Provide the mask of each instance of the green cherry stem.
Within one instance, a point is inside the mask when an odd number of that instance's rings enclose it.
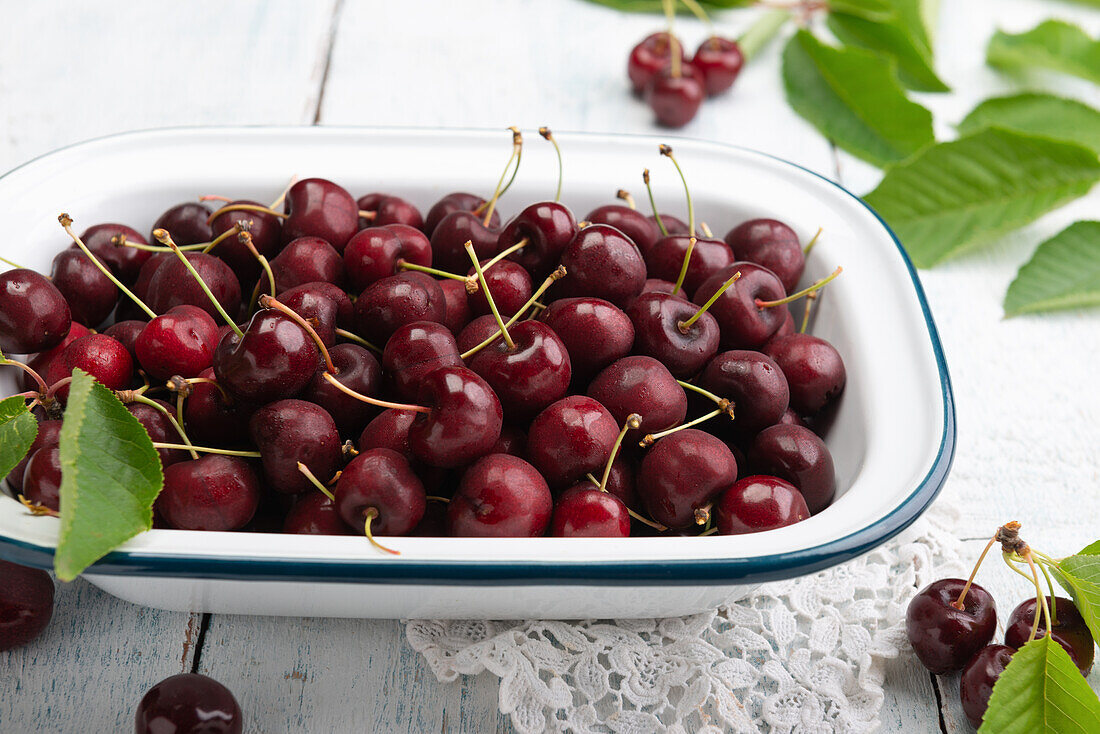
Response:
[[[650,174],[649,169],[643,169],[643,179],[647,192],[654,218],[664,238],[670,235],[660,215],[657,210],[650,180]]]
[[[345,329],[337,328],[335,330],[335,334],[340,337],[364,347],[379,354],[383,354],[383,350],[359,336]]]
[[[616,193],[616,198],[617,198],[625,202],[628,207],[632,210],[636,210],[636,204],[633,196],[627,191],[623,189],[619,189]]]
[[[598,487],[601,492],[607,492],[606,486],[611,472],[612,466],[619,452],[622,443],[627,433],[631,430],[636,430],[640,428],[642,420],[641,416],[636,413],[629,414],[613,446],[599,483]]]
[[[670,73],[673,78],[679,78],[682,74],[680,54],[681,55],[680,45],[673,33],[673,26],[675,14],[675,0],[662,0],[663,7],[667,22],[668,29],[667,33],[670,43],[671,66]]]
[[[823,228],[819,227],[815,234],[803,249],[803,253],[804,257],[809,255],[809,254],[819,239],[823,232]]]
[[[964,610],[964,601],[967,594],[981,565],[989,551],[999,538],[995,535],[989,541],[980,555],[957,599],[952,604],[957,610]]]
[[[288,195],[289,191],[298,180],[296,175],[291,177],[276,199],[270,204],[269,208],[275,210],[283,204],[287,195]]]
[[[689,233],[691,236],[695,236],[695,216],[693,202],[686,179],[680,165],[674,156],[672,148],[664,143],[659,146],[659,152],[670,159],[674,165],[680,177],[684,187],[687,203],[689,222],[688,221]],[[674,61],[678,58],[678,54],[674,53],[673,57]]]
[[[686,389],[694,392],[702,396],[715,403],[723,412],[727,412],[730,417],[734,417],[733,409],[735,405],[732,401],[722,398],[711,392],[705,389],[685,381],[677,380],[677,383]]]
[[[258,251],[254,244],[251,234],[247,231],[241,230],[238,236],[238,241],[245,246],[248,250],[259,263],[266,274],[270,287],[270,295],[274,298],[276,294],[275,279],[268,259]]]
[[[1048,606],[1046,598],[1043,594],[1032,553],[1028,550],[1024,558],[1030,568],[1036,591],[1036,601],[1041,603],[1046,628],[1048,635],[1053,628],[1050,610]],[[1033,627],[1032,634],[1029,640],[1033,639],[1037,631],[1038,614],[1036,614],[1035,624]]]
[[[703,234],[705,238],[713,239],[714,237],[713,233],[709,226],[704,220],[699,223],[699,228]]]
[[[814,283],[806,288],[781,299],[770,301],[764,301],[760,299],[755,299],[755,305],[760,309],[773,307],[788,304],[811,293],[820,289],[830,282],[838,277],[843,271],[842,267],[838,266],[836,270],[827,277]]]
[[[516,345],[507,330],[507,326],[501,316],[485,279],[483,270],[478,259],[473,247],[472,242],[468,240],[464,246],[466,251],[472,262],[477,275],[478,280],[486,298],[486,300],[497,323],[501,333],[510,350],[516,350]]]
[[[431,409],[427,407],[407,404],[400,404],[381,400],[364,395],[340,383],[332,374],[325,372],[321,376],[335,387],[351,397],[366,403],[380,408],[401,410],[424,413],[430,413]]]
[[[726,408],[720,407],[691,421],[658,433],[648,434],[639,442],[639,446],[643,448],[647,448],[660,439],[673,433],[695,426],[719,415],[724,414],[728,414]]]
[[[175,416],[167,409],[155,401],[141,394],[133,393],[126,396],[128,399],[122,402],[134,402],[146,405],[160,412],[171,424],[191,455],[192,459],[199,459],[198,455],[182,426]]]
[[[810,292],[806,297],[806,302],[799,330],[799,333],[806,333],[812,308],[818,297],[819,293],[818,291]]]
[[[364,532],[369,542],[378,549],[387,553],[394,555],[400,555],[400,552],[380,544],[374,537],[371,530],[372,521],[378,517],[379,513],[377,509],[373,507],[368,507],[364,514],[365,519]]]
[[[112,272],[98,258],[94,256],[84,243],[73,231],[71,227],[73,220],[66,212],[59,215],[58,220],[65,231],[79,248],[87,255],[96,267],[117,287],[148,315],[151,319],[158,315],[153,311],[139,298],[116,278]]]
[[[403,259],[396,260],[396,267],[400,270],[420,272],[438,277],[461,281],[465,283],[467,293],[476,293],[479,287],[477,283],[476,277],[461,275],[444,271],[427,266],[423,266],[415,263],[410,263]]]
[[[563,165],[561,152],[560,148],[551,131],[548,127],[542,126],[538,131],[541,136],[552,144],[555,150],[558,166],[558,181],[554,201],[559,203],[562,189],[563,175]]]
[[[202,278],[184,254],[174,242],[166,229],[160,228],[153,231],[153,235],[158,241],[172,249],[176,255],[199,285],[212,304],[225,321],[239,337],[244,337],[243,333],[210,290]]]
[[[668,531],[667,527],[641,515],[627,506],[627,511],[630,517],[660,532]],[[587,473],[586,477],[598,490],[600,487],[600,482],[591,473]],[[605,489],[600,491],[606,491]]]
[[[689,265],[697,240],[694,236],[690,236],[689,242],[678,277],[671,295],[675,295],[679,292],[686,277]]]
[[[512,131],[513,147],[511,155],[507,162],[492,196],[486,203],[474,210],[474,214],[480,214],[484,207],[483,225],[488,226],[497,201],[510,187],[518,171],[521,160],[523,143],[522,134],[515,126],[508,128]],[[515,167],[507,184],[503,183],[512,165],[515,161]]]
[[[546,308],[536,300],[555,282],[565,276],[567,272],[564,266],[559,265],[557,269],[549,275],[521,308],[506,322],[505,326],[510,326],[517,322],[524,313],[531,307],[537,307]],[[500,330],[459,356],[462,360],[466,360],[496,340],[501,334]]]
[[[4,257],[0,257],[0,261],[14,268],[27,270],[27,268]]]
[[[210,215],[207,220],[208,225],[212,224],[217,217],[225,213],[235,211],[250,211],[268,214],[284,220],[288,218],[287,214],[275,210],[271,208],[253,204],[237,203],[239,204],[230,204],[217,210]]]
[[[518,242],[502,251],[489,260],[482,266],[483,270],[487,271],[507,256],[522,249],[528,244],[529,240],[526,236]]]
[[[1041,556],[1038,552],[1033,551],[1033,555],[1040,560],[1037,564],[1045,579],[1050,593],[1050,608],[1051,624],[1056,627],[1058,625],[1057,616],[1057,599],[1052,579]]]
[[[259,305],[264,308],[277,310],[285,315],[306,331],[317,347],[324,360],[327,373],[334,375],[339,373],[333,362],[327,348],[319,335],[310,323],[292,309],[271,296],[264,294],[259,299]]]
[[[241,451],[207,447],[191,446],[180,444],[160,442],[153,442],[154,448],[161,449],[166,449],[191,450],[202,453],[214,454],[247,458],[260,458],[261,454],[257,451]]]
[[[331,500],[335,500],[334,494],[321,482],[303,462],[299,461],[297,464],[297,470],[301,473],[320,491]]]
[[[681,333],[687,334],[694,323],[715,303],[717,299],[741,277],[741,272],[737,271],[712,295],[687,321],[680,321],[676,324]],[[695,242],[693,237],[692,242]]]
[[[711,21],[704,9],[696,0],[682,0],[684,4],[697,18],[708,26],[712,25]]]

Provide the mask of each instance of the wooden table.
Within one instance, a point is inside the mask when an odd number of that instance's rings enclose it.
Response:
[[[329,124],[506,127],[653,132],[649,110],[627,94],[623,67],[631,44],[661,25],[656,17],[623,15],[579,1],[514,0],[387,2],[353,0],[150,3],[73,4],[52,0],[32,3],[0,2],[6,32],[0,50],[0,170],[64,144],[129,129],[196,124]],[[429,732],[510,730],[496,709],[496,680],[486,676],[441,685],[406,643],[399,621],[292,619],[172,613],[131,606],[79,581],[59,587],[54,622],[37,643],[0,655],[0,732],[119,732],[128,730],[135,706],[146,689],[162,678],[183,671],[202,671],[230,685],[247,713],[251,732]],[[999,522],[1019,517],[1031,542],[1060,556],[1096,538],[1100,396],[1094,384],[1100,357],[1100,314],[1095,311],[1002,321],[999,303],[1005,288],[1038,241],[1076,219],[1095,217],[1100,191],[989,248],[922,275],[944,340],[958,399],[960,437],[956,467],[943,497],[961,506],[966,538],[988,537]],[[1032,0],[970,0],[945,7],[938,43],[939,67],[955,94],[920,96],[935,112],[942,137],[980,99],[1027,85],[1052,88],[1100,106],[1097,87],[1044,74],[1011,80],[983,67],[984,44],[995,24],[1018,31],[1052,15],[1071,19],[1100,35],[1100,13],[1069,4]],[[792,160],[865,193],[880,174],[838,150],[786,106],[778,74],[778,43],[747,67],[731,95],[709,102],[683,134],[754,147]],[[909,661],[889,666],[882,730],[969,732],[957,702],[957,680],[935,678]],[[980,578],[1013,590],[1000,595],[1004,613],[1028,592],[995,565]],[[727,14],[718,29],[735,35],[749,22],[752,12]],[[701,24],[683,19],[679,30],[693,42],[704,36]],[[969,540],[967,546],[974,557],[982,541]],[[640,181],[622,182],[640,194]]]

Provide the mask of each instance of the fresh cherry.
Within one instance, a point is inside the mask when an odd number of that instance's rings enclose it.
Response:
[[[287,244],[300,237],[315,237],[325,240],[339,253],[343,251],[348,241],[359,229],[359,208],[356,202],[345,189],[326,179],[312,178],[296,182],[287,193],[284,206],[287,216],[282,225],[282,241]]]
[[[430,241],[420,230],[403,224],[391,224],[383,226],[372,226],[359,231],[348,243],[342,256],[350,284],[357,290],[361,290],[374,282],[401,272],[400,264],[404,262],[429,268],[433,261]]]
[[[695,52],[691,63],[702,74],[707,95],[714,96],[720,94],[732,87],[744,63],[744,58],[737,41],[715,36],[711,36],[703,41]]]
[[[81,337],[92,333],[88,328],[79,323],[74,321],[63,339],[55,346],[39,353],[30,358],[27,364],[39,374],[43,376],[48,372],[50,364],[59,358],[69,344]],[[38,385],[30,375],[24,372],[22,376],[23,390],[38,390]]]
[[[318,237],[307,236],[292,240],[270,263],[276,286],[276,293],[280,294],[286,290],[303,284],[315,282],[327,282],[342,287],[345,280],[344,261],[335,248],[327,241]],[[261,279],[261,290],[269,292],[270,286],[265,275]]]
[[[193,202],[185,202],[170,208],[160,215],[153,226],[153,231],[160,229],[166,229],[179,246],[204,243],[212,241],[214,237],[212,226],[208,222],[211,212],[204,204]],[[154,235],[151,240],[156,240]]]
[[[160,407],[161,411],[145,403],[136,401],[126,404],[127,409],[142,425],[153,442],[181,444],[181,437],[178,431],[162,410],[169,413],[174,415],[174,408],[164,401],[154,400]],[[159,448],[157,452],[163,467],[188,459],[188,454],[185,450]]]
[[[112,223],[105,223],[91,226],[82,234],[81,239],[91,252],[99,259],[110,267],[114,274],[125,283],[133,283],[138,276],[142,267],[152,256],[151,252],[133,247],[127,247],[124,243],[147,244],[146,240],[135,230],[125,225]]]
[[[344,522],[355,531],[363,532],[369,520],[372,535],[406,536],[420,521],[426,510],[426,495],[424,486],[403,455],[390,449],[374,448],[363,451],[345,467],[336,485],[334,493],[336,506]]]
[[[173,675],[152,687],[141,700],[135,716],[135,734],[241,734],[243,727],[243,717],[239,705],[231,692],[222,684],[206,676],[193,673]]]
[[[717,352],[720,337],[717,323],[709,313],[704,312],[691,324],[687,325],[700,309],[696,305],[673,296],[659,293],[644,293],[635,300],[626,311],[634,326],[634,353],[652,357],[663,363],[674,377],[688,379],[702,370]]]
[[[309,323],[326,347],[331,347],[336,343],[339,314],[339,307],[336,301],[323,292],[306,287],[297,286],[290,295],[285,292],[279,296],[278,301]]]
[[[288,512],[284,521],[282,531],[289,534],[346,535],[352,533],[341,517],[334,500],[318,491],[301,495]]]
[[[710,504],[737,479],[738,471],[736,459],[724,442],[708,433],[689,428],[674,432],[656,441],[643,458],[637,477],[637,490],[639,497],[653,519],[670,528],[679,529],[705,524],[708,518]]]
[[[7,651],[26,644],[40,635],[52,618],[54,599],[54,584],[49,574],[43,570],[31,568],[0,560],[0,603],[0,651]]]
[[[668,32],[658,32],[648,36],[635,46],[630,53],[627,70],[634,93],[641,95],[653,78],[662,70],[670,66],[673,53],[679,53],[683,65],[688,62],[682,43]]]
[[[320,406],[330,414],[340,434],[344,436],[351,435],[360,430],[377,412],[377,408],[352,397],[340,390],[323,377],[323,371],[316,371],[300,397]],[[382,380],[382,367],[372,353],[356,344],[339,344],[328,349],[332,361],[338,371],[334,378],[345,386],[363,395],[374,396],[379,392]]]
[[[768,427],[781,422],[789,404],[789,390],[785,376],[776,363],[768,356],[751,350],[731,350],[720,353],[714,357],[699,376],[698,384],[707,390],[730,400],[734,403],[734,420],[732,424],[725,422],[718,425],[731,425],[735,434],[744,437],[749,437]]]
[[[536,277],[544,277],[557,266],[564,251],[577,232],[577,223],[571,211],[561,203],[545,201],[529,205],[507,223],[499,232],[497,250],[501,252],[526,239],[526,244],[519,250],[507,257]],[[498,292],[490,286],[494,295]]]
[[[635,413],[641,416],[642,420],[638,433],[644,434],[658,432],[679,424],[685,419],[687,407],[687,396],[665,365],[649,356],[629,356],[615,362],[600,372],[588,387],[587,394],[606,407],[620,425],[625,422],[628,416]]]
[[[598,207],[589,213],[584,220],[592,224],[603,224],[616,228],[625,234],[638,248],[644,258],[646,254],[654,245],[661,234],[654,221],[635,209],[621,205],[611,204]]]
[[[846,373],[843,361],[836,348],[823,339],[808,334],[797,333],[769,342],[763,351],[774,360],[783,372],[790,387],[790,406],[801,415],[816,415],[834,402],[843,390],[846,382]]]
[[[739,480],[723,493],[715,505],[717,526],[720,534],[728,535],[758,532],[791,525],[811,517],[802,494],[791,484],[776,477],[754,475]]]
[[[431,242],[433,267],[449,272],[459,272],[469,267],[470,260],[464,246],[467,241],[471,241],[479,259],[492,257],[498,251],[499,225],[491,222],[488,227],[483,224],[483,218],[468,211],[455,211],[442,219],[431,233]]]
[[[452,468],[465,465],[485,454],[498,440],[503,422],[503,415],[500,402],[488,383],[475,373],[463,367],[441,367],[430,373],[422,380],[417,403],[430,407],[430,413],[418,415],[409,431],[409,443],[414,456],[427,464],[444,468]]]
[[[118,301],[119,290],[104,273],[100,271],[88,256],[74,245],[57,254],[53,260],[50,279],[54,288],[63,295],[67,303],[72,319],[90,328],[95,328],[108,317]]]
[[[645,258],[648,276],[673,282],[677,281],[690,247],[691,253],[682,287],[689,293],[693,293],[709,278],[727,268],[736,261],[729,247],[720,240],[700,237],[694,238],[689,235],[669,235],[658,240],[655,246],[648,251]],[[691,244],[692,239],[696,240],[693,248]]]
[[[129,352],[135,364],[139,363],[136,351],[136,344],[138,338],[147,325],[147,322],[138,320],[122,320],[116,322],[103,330],[103,334],[119,341]]]
[[[588,297],[577,297],[554,300],[539,316],[540,320],[552,328],[564,344],[569,354],[575,384],[585,385],[601,370],[617,360],[630,354],[635,338],[635,328],[627,314],[613,304],[603,299]]]
[[[906,616],[906,626],[909,639],[921,663],[933,674],[942,674],[959,670],[980,650],[988,644],[996,629],[996,607],[991,595],[977,583],[971,585],[962,601],[961,609],[956,603],[966,583],[963,579],[949,578],[933,582],[917,593],[908,605]]]
[[[785,319],[788,308],[784,305],[762,308],[756,304],[756,300],[769,301],[785,298],[786,293],[777,277],[767,269],[752,263],[740,261],[732,264],[709,277],[694,293],[692,299],[696,303],[702,305],[721,289],[729,278],[737,272],[741,273],[740,278],[724,291],[710,308],[709,312],[716,320],[720,328],[722,349],[752,349],[761,346],[779,329]]]
[[[218,214],[211,221],[212,235],[218,236],[238,226],[248,231],[253,245],[258,253],[265,256],[269,261],[275,258],[282,246],[282,221],[274,214],[253,209],[231,209]],[[230,266],[241,283],[253,283],[260,277],[262,270],[261,264],[238,236],[230,235],[216,246],[214,252]],[[228,202],[226,209],[240,204],[249,207],[264,207],[259,202],[248,200]]]
[[[32,270],[24,269],[13,269],[0,274],[0,351],[10,354],[27,354],[45,351],[60,344],[70,329],[72,319],[69,305],[61,291],[46,277]]]
[[[190,393],[184,402],[184,419],[189,435],[196,444],[226,446],[238,445],[248,434],[248,423],[251,413],[247,407],[225,395],[220,387],[209,382],[198,382],[189,387]],[[199,373],[198,377],[213,380],[215,376],[212,368]]]
[[[501,453],[508,454],[522,458],[526,458],[527,437],[524,431],[512,425],[505,424],[502,427],[501,433],[497,441],[488,453]]]
[[[160,515],[172,528],[188,530],[230,531],[242,528],[251,520],[259,505],[260,485],[256,475],[244,459],[208,453],[196,460],[188,460],[172,464],[164,469],[164,486],[156,501],[156,508]]]
[[[385,448],[396,451],[411,460],[414,458],[409,443],[409,432],[415,420],[417,414],[412,411],[392,408],[384,410],[368,422],[358,438],[357,447],[361,451],[377,448]]]
[[[62,472],[59,446],[50,446],[38,450],[31,456],[24,473],[21,492],[29,502],[46,507],[56,512],[60,510],[60,490],[62,478]]]
[[[134,352],[143,369],[151,376],[159,380],[165,380],[172,376],[195,377],[212,365],[213,354],[219,340],[219,329],[213,318],[203,309],[189,305],[178,305],[144,325],[134,344]]]
[[[400,399],[412,400],[416,398],[420,383],[429,373],[443,366],[464,366],[453,335],[443,324],[427,321],[417,321],[399,327],[388,340],[383,353],[382,364],[385,373]]]
[[[481,458],[463,474],[458,488],[448,507],[448,528],[450,535],[458,537],[536,537],[544,535],[550,522],[553,505],[552,496],[544,478],[532,465],[521,459],[507,454],[491,454]]]
[[[304,329],[284,314],[273,310],[263,310],[254,315],[242,337],[231,332],[221,339],[214,352],[213,367],[218,384],[236,399],[253,403],[264,403],[294,396],[308,384],[319,364],[319,353],[316,345]]]
[[[313,488],[313,484],[297,466],[301,462],[320,482],[327,482],[342,465],[342,455],[340,435],[332,418],[323,408],[313,403],[294,399],[287,399],[271,403],[257,410],[250,419],[249,428],[252,441],[260,452],[266,483],[271,489],[284,494],[300,494]]]
[[[775,219],[760,218],[746,221],[730,230],[725,239],[738,260],[752,262],[770,270],[778,277],[787,293],[793,292],[804,270],[805,260],[802,246],[797,235],[789,226]]]
[[[444,196],[431,207],[425,218],[424,231],[427,236],[432,237],[436,228],[443,219],[454,212],[471,212],[485,205],[486,201],[477,195],[460,192],[456,192]],[[489,227],[494,230],[499,229],[501,225],[499,215],[495,210],[490,218]]]
[[[609,492],[602,491],[589,482],[584,482],[568,489],[559,496],[554,504],[549,534],[556,537],[629,537],[631,523],[627,507],[619,498]]]
[[[579,481],[588,473],[602,470],[607,461],[620,430],[615,417],[596,400],[580,395],[573,395],[563,398],[545,408],[530,424],[527,443],[527,457],[542,474],[552,488],[561,489]]]
[[[980,649],[964,666],[960,680],[960,699],[963,710],[968,720],[976,730],[980,727],[991,696],[993,687],[1010,662],[1016,650],[1009,646],[994,644]]]
[[[483,271],[487,288],[479,287],[476,292],[466,295],[470,312],[474,317],[491,313],[485,293],[486,288],[492,295],[494,302],[502,316],[509,318],[517,313],[529,300],[533,291],[531,276],[526,269],[517,263],[507,260],[494,263],[488,270]],[[468,271],[467,276],[476,276],[476,271],[472,266]],[[483,267],[489,261],[481,261]]]
[[[1050,635],[1065,649],[1082,674],[1087,677],[1094,663],[1095,642],[1080,612],[1072,600],[1064,597],[1046,597],[1047,605],[1055,619]],[[1036,598],[1029,598],[1020,603],[1011,613],[1005,625],[1005,644],[1011,648],[1018,649],[1028,642],[1037,610],[1042,617],[1041,607],[1037,607]],[[1044,637],[1047,633],[1045,621],[1041,619],[1035,638]]]
[[[357,205],[360,212],[372,212],[373,216],[368,220],[361,216],[360,227],[377,227],[395,224],[408,226],[422,231],[424,224],[424,220],[418,208],[403,198],[387,194],[374,192],[364,195],[357,200]]]
[[[164,314],[175,306],[184,305],[195,306],[205,311],[217,320],[221,318],[209,298],[183,263],[176,257],[162,262],[150,279],[145,299],[150,308],[158,314]],[[215,256],[196,252],[187,252],[186,258],[205,283],[224,310],[230,314],[237,314],[241,305],[241,288],[236,276],[227,264]]]
[[[654,112],[657,123],[663,127],[677,128],[682,127],[694,118],[705,97],[705,88],[702,74],[689,64],[681,65],[681,73],[675,76],[671,67],[658,71],[646,86],[644,96],[647,103]]]
[[[62,420],[43,420],[38,425],[38,431],[25,455],[13,468],[6,477],[8,483],[14,494],[21,491],[26,467],[30,460],[38,450],[49,447],[55,447],[59,445],[59,436]]]
[[[471,320],[472,316],[469,305],[465,282],[452,279],[444,279],[439,281],[439,285],[444,294],[445,306],[445,318],[443,323],[452,334],[458,335]]]
[[[811,512],[815,515],[831,503],[836,491],[836,479],[832,457],[822,440],[808,428],[792,425],[775,425],[761,431],[753,441],[749,449],[747,458],[751,469],[756,473],[776,476],[790,482],[802,493]]]
[[[52,361],[43,377],[49,386],[71,376],[74,369],[79,368],[90,375],[102,384],[112,390],[120,390],[128,387],[133,375],[133,362],[128,350],[119,342],[112,338],[102,334],[89,334],[74,341],[66,347],[60,356]],[[57,394],[60,399],[65,400],[68,394],[68,385],[58,389]]]
[[[460,354],[465,354],[492,337],[494,342],[500,340],[502,336],[497,321],[493,315],[485,315],[472,319],[461,331],[455,340]]]
[[[515,324],[507,330],[515,346],[510,346],[502,337],[481,350],[470,359],[469,367],[486,381],[498,397],[505,413],[511,419],[530,417],[567,394],[571,378],[570,358],[564,343],[548,325],[540,321],[528,320]]]
[[[640,293],[646,279],[646,268],[640,252],[633,242],[616,229],[607,225],[592,225],[579,231],[562,254],[561,264],[565,266],[568,274],[557,286],[555,295],[559,297],[577,297],[584,296],[600,298],[620,307],[632,300]]]
[[[279,301],[307,319],[314,314],[313,308],[318,311],[325,310],[316,304],[322,299],[328,299],[336,305],[336,316],[335,325],[340,328],[351,330],[354,326],[354,307],[349,295],[334,283],[315,281],[284,290],[279,295]]]

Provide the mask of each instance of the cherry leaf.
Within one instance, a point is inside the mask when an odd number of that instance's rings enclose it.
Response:
[[[163,485],[163,474],[158,455],[145,429],[112,392],[80,369],[74,369],[60,436],[60,456],[62,471],[60,494],[60,535],[55,557],[55,570],[60,580],[71,581],[93,563],[121,544],[152,526],[152,506]]]
[[[1080,551],[1077,555],[1100,555],[1100,540],[1097,540],[1085,548]]]
[[[23,397],[13,396],[0,401],[0,477],[5,477],[26,455],[38,432],[37,421],[27,407]]]
[[[1042,93],[1025,93],[1017,95],[987,99],[974,108],[958,126],[959,132],[965,135],[990,127],[997,127],[1023,133],[1076,143],[1100,153],[1100,111],[1078,101]]]
[[[1100,84],[1100,40],[1091,38],[1078,26],[1060,20],[1047,20],[1030,30],[1020,34],[1008,34],[998,30],[991,39],[987,48],[987,64],[1013,71],[1037,67],[1074,75]]]
[[[1100,639],[1100,555],[1089,554],[1066,557],[1058,562],[1057,571],[1060,583],[1070,592],[1077,607],[1095,639]]]
[[[1100,221],[1079,221],[1040,244],[1030,260],[1020,268],[1016,277],[1009,287],[1004,300],[1005,316],[1010,317],[1024,313],[1100,305]]]

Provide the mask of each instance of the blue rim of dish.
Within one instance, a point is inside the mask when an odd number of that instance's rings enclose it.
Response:
[[[924,317],[939,374],[943,408],[943,432],[936,456],[925,476],[909,496],[883,518],[848,535],[807,549],[747,558],[677,559],[662,561],[571,562],[517,561],[402,561],[363,559],[304,559],[232,557],[216,558],[178,554],[170,556],[131,551],[113,551],[86,570],[86,574],[250,581],[456,585],[574,585],[643,586],[752,584],[785,579],[814,572],[853,559],[884,543],[914,522],[938,496],[953,463],[957,439],[954,397],[942,345],[920,279],[900,240],[878,213],[863,200],[832,179],[781,157],[728,143],[680,137],[685,141],[730,148],[769,158],[802,171],[840,190],[870,212],[891,237],[906,267]],[[256,129],[275,130],[294,127],[291,126],[173,127],[111,134],[65,146],[34,158],[0,176],[4,178],[37,161],[68,149],[120,137],[154,133]],[[0,537],[0,558],[31,567],[52,568],[53,548]],[[414,130],[418,128],[376,126],[361,130]],[[455,128],[446,132],[486,132],[482,130]],[[357,129],[351,126],[321,128],[332,131]],[[600,133],[576,132],[559,134],[590,136]],[[642,134],[626,134],[622,137],[654,137]]]

